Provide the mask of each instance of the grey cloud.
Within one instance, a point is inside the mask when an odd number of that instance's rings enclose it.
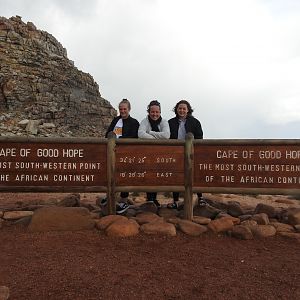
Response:
[[[195,116],[201,120],[206,138],[296,138],[298,133],[295,129],[299,124],[296,118],[289,122],[289,110],[284,124],[275,111],[270,123],[270,108],[281,107],[281,103],[288,97],[300,97],[299,62],[289,63],[288,59],[296,54],[300,43],[296,28],[300,26],[299,18],[289,19],[288,14],[299,15],[300,9],[293,1],[271,1],[260,0],[251,2],[252,10],[244,9],[244,3],[228,0],[225,6],[222,1],[217,2],[225,9],[218,16],[215,8],[209,1],[179,0],[141,0],[45,1],[14,1],[0,0],[2,11],[7,16],[19,14],[51,33],[66,47],[69,56],[78,68],[91,74],[98,83],[102,95],[116,107],[119,101],[125,97],[132,101],[132,115],[141,120],[146,114],[146,106],[151,99],[158,99],[162,104],[162,117],[169,118],[173,116],[172,108],[176,102],[184,98],[190,101],[195,110]],[[282,6],[284,12],[277,20],[277,11],[271,18],[267,17]],[[57,13],[61,20],[52,17],[50,13]],[[231,5],[235,5],[236,11],[231,10]],[[274,32],[274,39],[270,38]]]
[[[52,1],[44,0],[35,1],[19,0],[13,0],[15,1],[7,0],[0,0],[1,8],[1,13],[6,15],[9,14],[13,15],[18,14],[25,14],[31,16],[50,13],[54,9],[62,11],[65,15],[74,18],[84,18],[89,17],[93,15],[97,6],[97,0],[87,0],[89,1],[81,0],[66,0],[62,1],[58,0],[50,0]]]

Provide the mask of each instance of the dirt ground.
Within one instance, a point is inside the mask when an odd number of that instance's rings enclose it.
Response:
[[[7,286],[10,291],[10,299],[144,299],[300,299],[300,243],[277,236],[261,240],[244,241],[220,235],[206,234],[199,237],[190,237],[179,232],[176,237],[161,237],[141,234],[133,238],[116,239],[107,237],[104,233],[97,231],[30,233],[20,225],[11,225],[0,228],[0,286]],[[0,194],[0,209],[7,205],[18,206],[29,204],[39,204],[44,201],[56,203],[60,196],[52,194],[20,195]],[[95,195],[82,195],[87,202],[95,201]]]

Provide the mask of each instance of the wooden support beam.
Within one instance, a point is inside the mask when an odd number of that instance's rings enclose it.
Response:
[[[116,142],[116,138],[115,133],[111,132],[108,134],[107,153],[107,190],[108,210],[108,214],[116,214],[115,187],[115,170],[116,158],[115,154]]]
[[[190,133],[189,132],[186,136],[185,144],[184,149],[184,184],[185,188],[184,199],[184,219],[191,220],[192,220],[193,216],[193,163],[194,155],[193,144],[194,136]]]

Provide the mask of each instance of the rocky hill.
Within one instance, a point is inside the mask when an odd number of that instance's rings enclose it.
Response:
[[[24,23],[20,16],[8,18],[0,17],[0,136],[89,136],[102,137],[112,117],[116,115],[116,111],[107,100],[101,97],[98,84],[94,80],[92,76],[77,69],[72,61],[68,59],[66,49],[50,34],[44,31],[38,30],[34,24],[30,22]]]

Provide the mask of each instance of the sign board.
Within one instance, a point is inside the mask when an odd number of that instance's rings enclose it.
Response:
[[[123,144],[121,145],[117,145],[116,150],[116,186],[176,186],[184,184],[184,146],[168,145],[127,145]]]
[[[226,140],[228,141],[208,140],[194,141],[194,155],[183,151],[188,151],[183,142],[168,140],[158,140],[151,143],[136,139],[115,144],[109,154],[107,140],[91,139],[86,140],[82,139],[35,139],[24,141],[20,139],[0,139],[0,191],[15,189],[19,191],[36,189],[51,190],[72,189],[92,191],[106,190],[108,186],[108,171],[113,170],[109,180],[110,186],[119,187],[130,187],[130,191],[140,190],[144,187],[156,188],[161,191],[176,188],[181,190],[187,184],[189,176],[194,180],[188,184],[194,189],[202,191],[215,189],[219,191],[223,190],[238,189],[242,192],[261,188],[265,194],[272,189],[286,193],[290,190],[300,191],[300,141],[276,141],[258,140],[247,143],[239,140]],[[185,166],[184,157],[188,157],[194,169]]]
[[[273,144],[255,145],[224,145],[194,144],[194,181],[193,186],[198,187],[216,187],[239,188],[268,188],[291,189],[300,189],[300,145],[277,145]]]
[[[0,142],[0,187],[7,186],[70,186],[74,187],[79,186],[103,186],[107,185],[106,172],[106,144],[70,143],[38,143],[32,142],[28,143],[10,142]]]

